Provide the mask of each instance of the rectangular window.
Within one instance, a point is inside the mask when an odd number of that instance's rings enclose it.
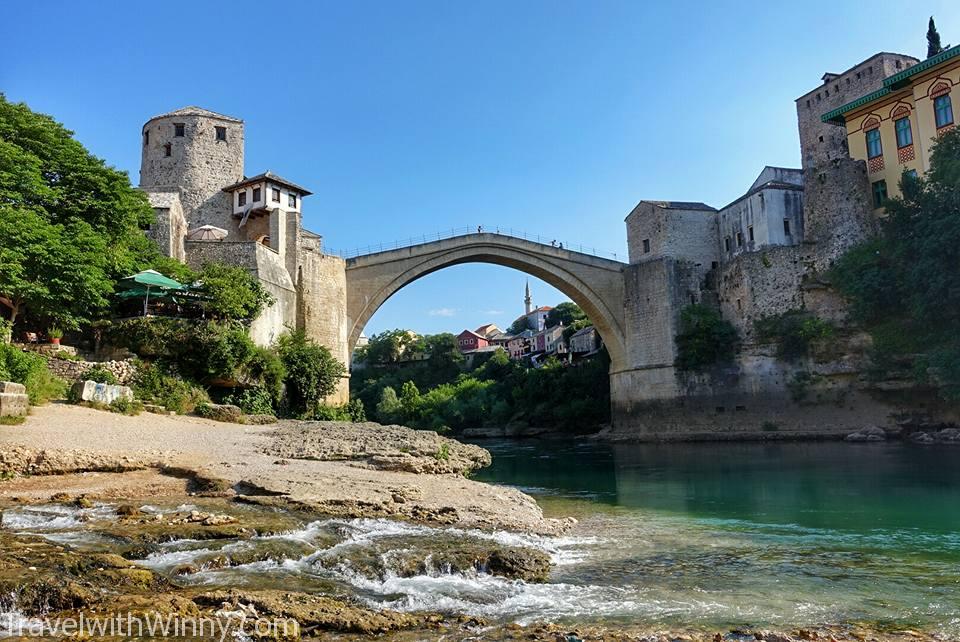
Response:
[[[255,202],[259,202],[261,199],[261,188],[257,187],[253,189],[252,201]]]
[[[741,231],[736,234],[737,244],[738,248],[743,246],[743,235]]]
[[[645,253],[649,253],[650,251],[650,240],[648,239],[644,239],[643,242],[643,252]]]
[[[788,236],[792,235],[791,234],[791,229],[790,220],[788,219],[784,219],[783,222],[783,226],[784,234]]]
[[[296,208],[297,204],[297,196],[294,194],[289,194],[288,197],[288,206],[292,208]]]
[[[866,141],[868,158],[875,158],[882,155],[882,148],[879,127],[866,132]]]
[[[938,129],[951,124],[954,122],[953,116],[951,99],[949,95],[945,95],[939,97],[934,100],[934,106],[936,125]]]
[[[749,226],[748,229],[748,237],[750,242],[754,242],[755,238],[754,234],[754,230],[753,226]]]
[[[164,156],[169,158],[172,154],[172,146],[170,143],[166,143],[165,145],[164,143]]]
[[[246,203],[246,196],[247,196],[245,191],[242,191],[238,193],[238,206],[244,206]]]
[[[175,131],[175,137],[183,137],[185,134],[185,125],[182,123],[174,123]]]
[[[271,191],[271,197],[273,202],[280,202],[280,197],[281,193],[279,189],[273,188]]]
[[[143,142],[144,146],[150,145],[149,144],[149,130],[145,131],[144,130],[143,138]]]
[[[908,116],[895,121],[895,128],[898,148],[903,148],[913,144],[910,120]]]
[[[731,248],[731,241],[730,237],[725,237],[724,242],[725,250],[726,252],[730,252]]]
[[[877,208],[883,207],[887,198],[887,188],[885,180],[880,180],[872,183],[872,188],[874,207]]]
[[[220,126],[215,126],[216,140],[219,141],[226,141],[227,139],[226,131],[226,127]]]

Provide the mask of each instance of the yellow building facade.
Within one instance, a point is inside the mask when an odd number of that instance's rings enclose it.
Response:
[[[960,100],[960,44],[885,79],[882,88],[823,115],[821,120],[845,126],[850,157],[866,161],[875,210],[881,210],[886,199],[900,194],[899,185],[904,172],[921,175],[928,169],[931,148],[939,136],[955,127],[954,107]]]

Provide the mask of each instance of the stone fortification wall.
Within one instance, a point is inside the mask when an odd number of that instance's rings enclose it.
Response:
[[[722,316],[735,326],[742,340],[749,342],[753,339],[754,322],[766,316],[779,314],[789,310],[803,307],[803,292],[801,286],[808,259],[802,246],[770,247],[758,252],[742,254],[723,266],[717,277],[717,292]]]
[[[297,327],[304,329],[308,337],[327,347],[336,358],[349,367],[348,332],[345,260],[302,248],[300,255],[300,264],[297,277],[298,302],[296,315]],[[349,400],[349,377],[344,377],[338,390],[327,402],[340,404]]]
[[[297,295],[294,285],[279,254],[271,249],[259,243],[251,242],[211,241],[186,241],[187,264],[197,270],[205,263],[216,262],[243,267],[251,272],[274,298],[274,303],[266,308],[250,327],[250,336],[257,345],[267,346],[272,344],[288,326],[293,327],[296,321]]]
[[[812,256],[814,270],[826,271],[847,249],[876,234],[878,229],[877,221],[873,211],[871,188],[865,162],[846,158],[842,158],[805,170],[805,191],[804,214],[805,242],[814,245]]]

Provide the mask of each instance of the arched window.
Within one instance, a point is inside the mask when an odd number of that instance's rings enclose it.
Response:
[[[936,126],[939,129],[945,127],[954,123],[951,98],[949,93],[934,98],[934,107]]]
[[[880,157],[882,154],[882,147],[880,135],[879,122],[876,127],[865,132],[866,139],[867,155],[869,159]]]
[[[909,116],[907,115],[895,120],[895,125],[896,137],[898,149],[901,149],[907,147],[913,143],[911,127]]]

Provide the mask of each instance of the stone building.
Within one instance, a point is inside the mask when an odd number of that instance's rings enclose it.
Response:
[[[884,79],[918,63],[916,58],[901,54],[880,52],[840,73],[827,72],[822,76],[820,85],[796,99],[796,104],[801,151],[801,162],[804,169],[833,160],[848,157],[848,149],[846,133],[834,123],[821,120],[823,114],[842,106],[882,87]]]
[[[244,121],[190,105],[152,118],[143,125],[140,185],[158,216],[149,233],[164,253],[197,268],[211,261],[244,267],[257,277],[275,301],[250,325],[251,338],[260,345],[269,345],[287,328],[299,328],[326,347],[342,362],[349,363],[346,330],[346,281],[344,260],[323,253],[322,237],[302,227],[303,200],[310,191],[269,171],[248,177],[244,173]],[[204,225],[221,229],[222,238],[199,240],[192,233]],[[346,402],[348,393],[345,379],[331,402]]]

